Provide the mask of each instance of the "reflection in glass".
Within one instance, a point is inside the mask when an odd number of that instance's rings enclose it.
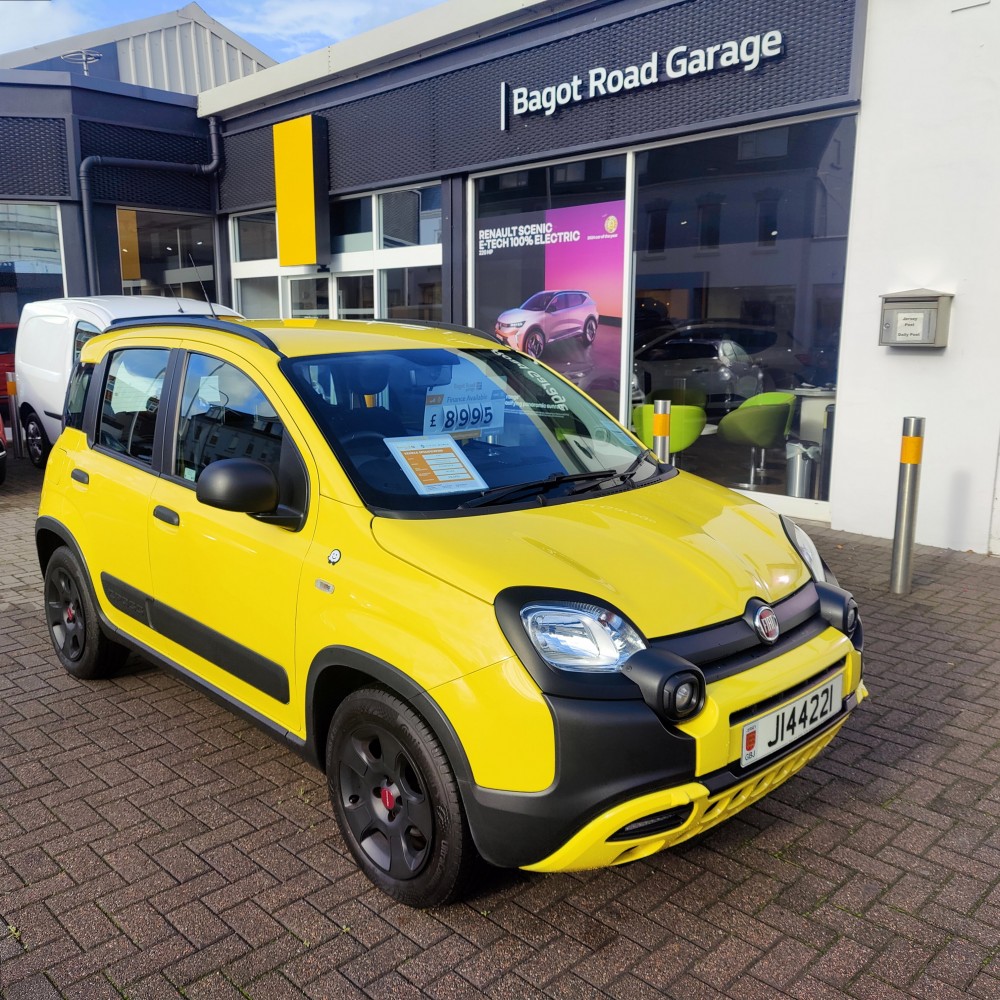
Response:
[[[290,315],[294,318],[306,317],[317,318],[330,318],[329,278],[315,278],[293,279],[290,282]]]
[[[374,282],[372,274],[342,276],[336,277],[337,297],[337,317],[343,319],[374,319]]]
[[[441,267],[425,267],[392,269],[383,272],[383,284],[385,295],[386,318],[392,319],[440,322],[442,317],[441,300]]]
[[[276,220],[274,211],[266,211],[236,217],[235,222],[235,260],[240,261],[253,261],[277,258]]]
[[[372,201],[369,196],[330,202],[330,215],[331,251],[336,254],[349,252],[372,251],[373,245]]]
[[[27,303],[64,295],[62,259],[56,206],[39,204],[31,205],[0,202],[0,286],[5,294],[0,295],[0,324],[17,324],[21,309]]]
[[[855,132],[853,116],[809,122],[643,151],[636,158],[638,180],[635,237],[634,400],[651,402],[658,396],[706,407],[709,423],[702,438],[684,454],[684,462],[701,474],[730,485],[752,480],[755,489],[786,492],[786,441],[790,456],[803,429],[817,441],[819,459],[811,485],[803,487],[809,497],[826,499],[829,484],[820,473],[833,430],[826,408],[834,404]],[[763,417],[729,419],[728,415],[748,404],[788,406],[791,418],[776,437],[759,432],[755,443],[744,440],[765,423]],[[748,475],[750,448],[754,448],[753,475]]]
[[[278,277],[255,277],[236,280],[236,310],[248,318],[276,318],[280,316]]]
[[[390,192],[379,196],[381,217],[381,246],[385,248],[437,244],[441,242],[441,185],[435,185],[411,190]]]
[[[118,208],[117,212],[122,288],[124,294],[151,294],[216,300],[214,272],[214,223],[211,217]]]

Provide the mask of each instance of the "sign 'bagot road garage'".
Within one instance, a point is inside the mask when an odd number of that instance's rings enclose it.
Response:
[[[646,61],[622,67],[593,66],[583,74],[574,74],[571,79],[534,89],[524,86],[510,86],[505,82],[501,84],[501,129],[507,129],[508,106],[512,117],[540,113],[550,116],[562,107],[627,91],[636,90],[667,81],[676,80],[739,66],[747,72],[757,69],[763,60],[771,59],[783,53],[784,42],[781,30],[771,30],[760,34],[748,35],[739,40],[729,40],[699,48],[680,45],[671,48],[661,62],[659,52],[653,51]]]

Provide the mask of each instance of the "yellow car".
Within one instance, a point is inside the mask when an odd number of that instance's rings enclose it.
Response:
[[[621,864],[669,847],[726,819],[791,776],[824,747],[862,698],[862,628],[853,597],[837,586],[805,532],[761,505],[664,464],[597,405],[544,365],[470,330],[376,322],[235,321],[187,316],[133,321],[89,341],[70,384],[62,433],[48,460],[36,531],[48,626],[58,659],[78,679],[111,674],[130,650],[176,671],[268,730],[325,771],[334,811],[347,846],[369,878],[397,901],[428,907],[459,897],[480,857],[495,865],[553,872]]]

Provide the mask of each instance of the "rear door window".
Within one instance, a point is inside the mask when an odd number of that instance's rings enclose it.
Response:
[[[128,456],[146,465],[152,465],[153,449],[159,406],[169,354],[167,349],[130,348],[113,353],[109,361],[96,439],[99,445],[113,452]]]

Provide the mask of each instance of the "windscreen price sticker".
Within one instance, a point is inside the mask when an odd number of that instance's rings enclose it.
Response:
[[[460,392],[433,393],[426,396],[423,430],[425,434],[440,434],[497,433],[503,431],[504,409],[506,394],[503,390],[492,386],[462,388]]]
[[[385,442],[416,491],[422,495],[434,495],[482,490],[487,489],[487,484],[462,452],[461,447],[449,434],[435,436],[387,438]]]

